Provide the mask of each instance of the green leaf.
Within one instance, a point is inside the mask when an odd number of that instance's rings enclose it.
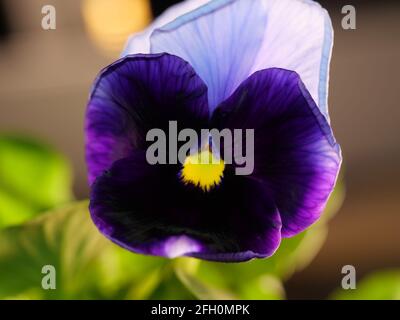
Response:
[[[176,274],[178,278],[182,283],[196,298],[204,300],[221,300],[238,299],[235,295],[229,291],[218,288],[209,283],[205,283],[196,277],[196,270],[200,262],[201,261],[190,258],[180,258],[175,261],[174,268]]]
[[[123,299],[147,299],[164,279],[162,268],[171,263],[170,260],[158,257],[135,254],[112,243],[107,240],[107,244],[98,257],[93,272],[97,280],[97,287],[102,297],[111,299],[117,297]]]
[[[272,275],[266,274],[255,278],[246,283],[241,283],[239,289],[239,295],[241,299],[258,300],[280,300],[285,298],[285,291],[283,285],[281,281],[278,277]]]
[[[337,289],[335,293],[331,297],[332,299],[347,300],[400,300],[400,270],[388,270],[386,271],[381,271],[374,274],[368,276],[362,280],[356,285],[356,289],[352,290]]]
[[[13,136],[2,136],[0,139],[0,228],[12,225],[17,225],[46,210],[71,200],[71,170],[69,165],[65,158],[48,146],[39,143],[31,139]]]
[[[135,254],[119,247],[108,240],[97,230],[90,217],[87,200],[65,206],[42,215],[24,224],[6,228],[0,231],[0,298],[35,299],[142,299],[150,297],[160,286],[161,281],[170,281],[171,272],[164,274],[163,269],[172,263],[169,259]],[[41,284],[44,275],[41,271],[44,265],[53,265],[56,270],[56,290],[43,290]],[[188,290],[183,290],[186,298]]]
[[[130,300],[141,300],[148,299],[162,281],[163,280],[163,276],[161,268],[157,268],[154,270],[148,270],[147,272],[143,272],[141,279],[137,279],[136,284],[132,286],[125,296],[125,299]]]
[[[158,285],[148,299],[153,300],[191,300],[198,299],[182,282],[177,276],[173,264],[174,261],[169,260],[169,263],[161,269],[161,280]]]
[[[77,298],[76,294],[91,281],[90,265],[108,243],[100,234],[92,223],[87,208],[87,201],[67,206],[39,217],[23,225],[6,228],[0,232],[0,297],[4,297],[22,294],[29,296],[28,292],[34,292],[34,297],[51,298]],[[41,284],[43,276],[42,269],[44,265],[53,265],[56,270],[56,290],[43,290]]]
[[[199,273],[199,268],[208,262],[201,262],[197,260],[189,258],[179,258],[179,263],[175,263],[175,271],[178,278],[183,284],[196,298],[208,300],[242,299],[269,300],[283,299],[285,295],[283,286],[279,278],[270,274],[262,273],[255,276],[245,276],[245,272],[236,272],[236,274],[227,274],[221,271],[219,267],[228,265],[215,263],[212,268],[207,268],[207,275]]]

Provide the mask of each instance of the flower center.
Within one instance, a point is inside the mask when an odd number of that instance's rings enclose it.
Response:
[[[192,184],[199,187],[204,191],[208,191],[222,182],[223,173],[225,166],[224,161],[218,157],[215,156],[211,151],[206,148],[192,155],[187,156],[183,165],[181,172],[181,177],[182,181],[186,184]]]

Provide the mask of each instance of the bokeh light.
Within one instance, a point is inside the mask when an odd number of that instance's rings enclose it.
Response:
[[[91,39],[101,51],[110,56],[115,57],[121,51],[128,36],[133,33],[141,31],[151,22],[152,18],[151,4],[149,0],[84,0],[82,3],[82,12],[86,29]]]

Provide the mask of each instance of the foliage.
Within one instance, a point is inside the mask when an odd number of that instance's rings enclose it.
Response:
[[[356,290],[351,290],[337,289],[335,293],[332,296],[333,299],[348,300],[400,300],[400,270],[388,270],[384,271],[380,271],[372,274],[368,276],[357,284]]]
[[[71,186],[71,172],[70,167],[66,159],[60,154],[49,147],[31,139],[15,136],[0,136],[0,228],[21,223],[48,209],[69,201],[72,199]]]

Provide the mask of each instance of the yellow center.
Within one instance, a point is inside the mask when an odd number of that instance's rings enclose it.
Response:
[[[212,188],[216,186],[221,182],[225,165],[223,160],[216,157],[207,149],[186,157],[183,167],[181,171],[181,178],[185,184],[192,184],[199,187],[205,191],[208,191]]]

